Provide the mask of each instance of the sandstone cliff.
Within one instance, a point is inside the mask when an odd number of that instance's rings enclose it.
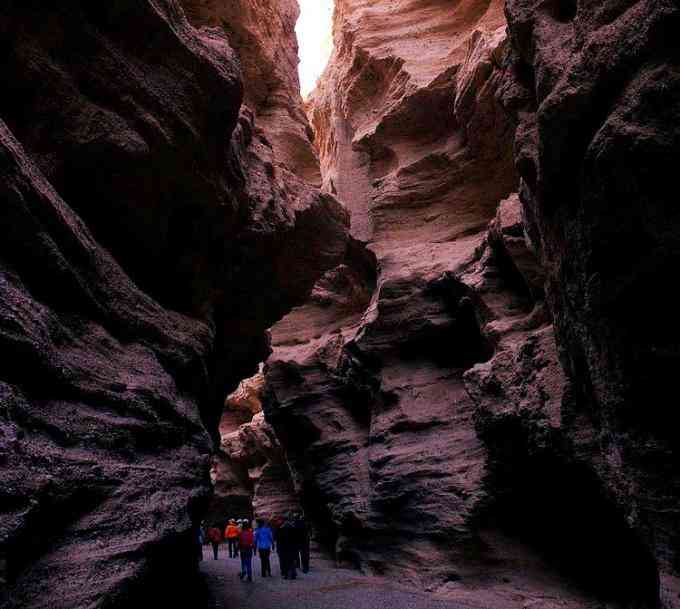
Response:
[[[243,82],[234,52],[222,30],[191,27],[176,1],[56,4],[21,0],[6,2],[0,15],[0,40],[4,87],[0,102],[0,185],[3,235],[0,241],[0,419],[0,552],[3,566],[2,602],[9,607],[134,607],[181,596],[194,558],[195,525],[208,503],[211,442],[205,426],[215,437],[225,395],[268,354],[266,328],[307,295],[318,276],[341,259],[346,249],[347,215],[330,195],[323,195],[276,160],[273,148],[259,129],[252,109],[241,109]]]
[[[589,290],[602,290],[612,254],[627,273],[611,279],[632,288],[631,316],[652,276],[619,252],[640,217],[652,233],[672,216],[665,198],[644,213],[678,142],[661,130],[654,104],[627,100],[612,112],[610,137],[591,153],[600,173],[588,174],[575,142],[585,133],[605,135],[591,113],[583,114],[601,89],[610,95],[647,86],[671,98],[673,78],[663,85],[653,77],[664,69],[675,20],[670,4],[636,3],[636,10],[583,6],[583,26],[574,25],[576,3],[507,2],[511,37],[507,39],[503,2],[388,1],[337,0],[334,20],[334,54],[308,108],[321,160],[324,188],[337,194],[350,211],[356,254],[317,283],[310,301],[287,316],[272,329],[274,352],[267,364],[268,398],[264,407],[301,481],[302,498],[337,556],[369,570],[411,578],[431,589],[460,596],[491,591],[496,602],[548,604],[551,589],[566,603],[584,607],[590,598],[653,606],[658,597],[658,570],[671,555],[675,492],[658,484],[669,472],[651,472],[656,459],[674,463],[671,441],[630,431],[643,421],[669,429],[652,415],[631,420],[623,430],[607,423],[616,404],[597,405],[590,367],[612,394],[624,395],[634,384],[625,382],[624,363],[644,360],[643,378],[667,378],[655,362],[673,354],[612,311],[607,325],[601,313],[585,320]],[[652,147],[659,164],[650,175],[648,162],[630,184],[631,192],[644,193],[624,225],[606,233],[615,199],[624,160],[613,143],[618,135]],[[651,260],[668,260],[677,231],[669,230],[665,247],[643,240]],[[622,88],[613,87],[603,72],[612,60],[619,66]],[[645,25],[628,52],[623,40],[639,16]],[[646,455],[652,460],[633,469],[637,479],[624,484],[630,465]],[[579,196],[603,200],[587,214]],[[589,306],[604,306],[603,291]],[[523,179],[518,199],[516,166]],[[603,149],[612,157],[598,165]],[[671,332],[666,347],[678,341]],[[607,27],[617,32],[610,43]],[[649,499],[637,502],[638,490]]]
[[[562,409],[565,430],[576,454],[616,504],[621,515],[655,557],[666,587],[676,587],[679,573],[678,513],[680,486],[677,442],[672,433],[675,419],[672,406],[673,379],[678,363],[679,326],[671,321],[678,305],[677,290],[666,281],[678,264],[680,221],[672,177],[680,143],[680,77],[679,66],[680,8],[674,1],[640,2],[553,2],[542,5],[522,0],[508,0],[507,10],[513,55],[502,100],[518,119],[516,150],[526,227],[548,273],[547,289],[563,365],[571,385]]]
[[[213,458],[211,475],[215,489],[206,517],[207,522],[223,523],[229,518],[269,518],[300,510],[296,489],[284,453],[272,428],[264,419],[262,408],[262,398],[265,386],[264,375],[258,374],[241,382],[236,391],[227,398],[219,428],[220,436],[220,446]]]
[[[302,102],[298,73],[298,47],[294,28],[299,15],[297,0],[182,0],[189,20],[196,25],[218,27],[224,31],[238,56],[243,70],[245,91],[244,103],[255,112],[257,127],[266,137],[275,151],[276,162],[284,164],[289,170],[311,183],[320,184],[319,160],[311,141],[312,134]]]
[[[679,341],[673,273],[678,261],[680,227],[671,178],[680,147],[680,7],[672,0],[336,0],[333,57],[306,111],[298,93],[295,0],[122,0],[112,3],[8,0],[0,13],[0,219],[0,604],[10,608],[143,607],[201,601],[190,585],[198,520],[283,512],[302,502],[323,544],[342,561],[471,603],[507,607],[652,607],[671,606],[680,591],[679,469],[672,396]],[[263,377],[252,375],[268,355]]]

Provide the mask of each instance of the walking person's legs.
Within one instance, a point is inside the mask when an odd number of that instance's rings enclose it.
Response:
[[[303,547],[301,551],[301,560],[302,570],[305,574],[309,572],[310,556],[310,551],[309,547]]]
[[[252,581],[252,552],[248,549],[246,559],[247,579],[248,581]]]
[[[245,551],[243,551],[239,554],[241,554],[241,570],[239,574],[239,578],[241,579],[245,576],[246,570],[246,565],[245,561],[246,561]]]
[[[259,551],[261,566],[261,576],[265,577],[269,574],[270,576],[270,560],[269,562],[270,550],[268,549],[260,549]]]
[[[214,560],[218,560],[219,544],[213,542],[212,545],[214,557]]]
[[[287,558],[286,562],[287,568],[287,579],[297,579],[297,567],[296,563],[297,563],[296,553],[290,552],[292,553],[287,554]]]
[[[279,551],[279,563],[280,567],[281,575],[284,579],[288,579],[288,570],[289,568],[287,562],[287,557],[286,552]]]

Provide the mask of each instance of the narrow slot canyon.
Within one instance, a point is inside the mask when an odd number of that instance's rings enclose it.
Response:
[[[133,609],[160,606],[230,609],[669,609],[680,608],[680,460],[672,379],[680,361],[680,327],[672,321],[680,305],[672,279],[680,261],[680,217],[672,179],[680,148],[680,6],[673,0],[120,0],[114,3],[7,0],[0,10],[0,219],[0,607],[8,609]],[[238,579],[241,563],[222,543],[215,558],[205,536],[237,519],[274,528],[273,578],[261,578],[260,558],[253,558],[253,582]],[[287,522],[302,517],[310,534],[311,564],[294,582],[281,578]]]

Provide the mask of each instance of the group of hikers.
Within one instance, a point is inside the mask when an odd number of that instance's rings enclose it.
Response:
[[[216,522],[208,527],[202,526],[199,532],[199,542],[202,546],[208,542],[212,547],[214,559],[218,559],[221,546],[226,540],[229,558],[241,558],[240,579],[252,582],[252,559],[254,555],[259,555],[261,566],[261,577],[272,577],[270,557],[273,550],[278,553],[281,575],[285,579],[293,580],[297,578],[297,570],[301,569],[304,574],[309,573],[310,553],[310,533],[309,528],[303,516],[297,512],[284,518],[276,517],[266,521],[262,519],[257,519],[257,527],[253,530],[248,519],[230,519],[225,527]]]

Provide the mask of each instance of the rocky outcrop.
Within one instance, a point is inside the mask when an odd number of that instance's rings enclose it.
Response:
[[[210,507],[210,467],[217,493],[208,518],[282,513],[301,503],[335,558],[455,597],[502,607],[654,606],[678,585],[678,458],[669,399],[679,337],[672,320],[676,299],[668,281],[678,257],[678,219],[669,178],[680,144],[679,8],[674,0],[369,0],[336,0],[333,58],[308,107],[319,157],[297,88],[294,0],[173,0],[52,3],[10,0],[0,14],[0,59],[5,84],[0,102],[0,393],[0,600],[6,607],[131,607],[198,602],[187,579],[195,559],[195,526]],[[270,354],[264,373],[232,392]]]
[[[517,116],[517,166],[522,179],[520,192],[528,230],[548,273],[547,291],[554,318],[562,362],[570,384],[563,415],[565,431],[578,455],[638,536],[652,550],[667,585],[678,575],[678,497],[677,442],[672,438],[673,416],[667,405],[678,360],[678,325],[669,322],[677,306],[676,290],[667,283],[668,272],[677,266],[680,225],[672,185],[673,165],[680,147],[677,119],[680,102],[677,37],[680,33],[680,9],[676,2],[534,2],[511,0],[506,4],[514,56],[502,100]]]
[[[245,104],[254,111],[258,128],[264,134],[274,150],[277,163],[283,164],[292,172],[313,184],[320,184],[319,161],[311,140],[312,134],[303,106],[298,75],[298,50],[295,27],[299,14],[298,0],[233,0],[226,2],[219,0],[182,0],[190,21],[196,25],[218,27],[224,31],[240,60],[244,76],[245,90]]]
[[[263,374],[259,373],[240,384],[236,391],[227,398],[223,415],[220,424],[220,448],[213,457],[211,475],[215,490],[206,518],[208,522],[223,524],[230,518],[270,518],[283,515],[300,509],[296,491],[285,455],[272,428],[264,419],[261,401],[265,386]]]
[[[135,607],[182,597],[195,556],[193,527],[208,504],[211,441],[205,427],[215,436],[225,397],[269,352],[265,329],[305,297],[318,277],[345,256],[348,217],[331,195],[324,195],[276,161],[274,150],[257,126],[253,111],[242,107],[242,77],[224,31],[190,26],[175,0],[123,1],[108,6],[76,1],[59,7],[36,2],[9,2],[0,14],[0,42],[5,87],[0,102],[0,191],[3,234],[0,244],[0,499],[0,552],[5,566],[2,600],[7,607]]]
[[[486,232],[500,199],[509,195],[515,186],[511,149],[512,128],[495,98],[505,44],[502,4],[496,1],[481,11],[475,3],[371,2],[347,0],[335,4],[335,53],[312,99],[310,111],[320,153],[324,186],[339,196],[351,212],[351,233],[358,240],[353,257],[319,281],[309,303],[288,315],[272,329],[273,354],[266,365],[270,392],[265,408],[302,482],[302,498],[340,557],[379,572],[389,570],[436,587],[476,568],[453,558],[469,542],[473,521],[485,498],[486,450],[475,430],[475,404],[465,387],[464,371],[494,355],[494,346],[479,326],[495,317],[489,305],[484,310],[472,275],[486,244]],[[528,314],[521,306],[517,311],[499,311],[507,324],[511,314]]]
[[[491,593],[492,603],[549,605],[555,593],[568,606],[587,606],[591,598],[652,607],[658,598],[658,567],[632,516],[612,494],[610,482],[623,482],[613,454],[628,444],[620,443],[600,457],[617,475],[605,480],[592,461],[595,436],[573,416],[578,402],[581,418],[589,408],[574,387],[575,370],[561,333],[582,333],[554,300],[586,286],[570,283],[546,249],[560,243],[556,251],[564,257],[569,234],[571,248],[581,247],[586,237],[575,229],[585,211],[573,208],[581,164],[568,173],[563,170],[578,131],[557,126],[561,116],[584,106],[572,107],[574,79],[582,78],[589,64],[573,64],[574,76],[561,81],[556,73],[571,69],[559,52],[573,15],[566,3],[508,2],[513,38],[506,39],[503,3],[339,0],[336,4],[333,58],[311,100],[310,114],[320,155],[324,187],[338,195],[350,211],[355,255],[318,282],[310,300],[272,328],[273,354],[267,362],[268,397],[264,408],[300,480],[303,503],[338,556],[375,572],[388,572],[462,599],[473,590]],[[571,216],[547,216],[549,186],[540,181],[541,154],[551,175],[561,175],[560,196]],[[564,107],[536,119],[537,97],[561,82]],[[511,148],[518,119],[516,163],[523,180],[519,198]],[[547,247],[545,222],[564,236]],[[588,58],[612,51],[594,39]],[[618,16],[592,8],[593,23]],[[570,146],[561,152],[549,142],[556,133]],[[654,16],[669,18],[669,8],[647,9]],[[543,120],[556,123],[540,141]],[[575,353],[595,354],[592,344],[579,347]],[[552,307],[558,312],[556,344]],[[580,258],[571,250],[570,266]],[[581,374],[592,362],[581,361]]]

